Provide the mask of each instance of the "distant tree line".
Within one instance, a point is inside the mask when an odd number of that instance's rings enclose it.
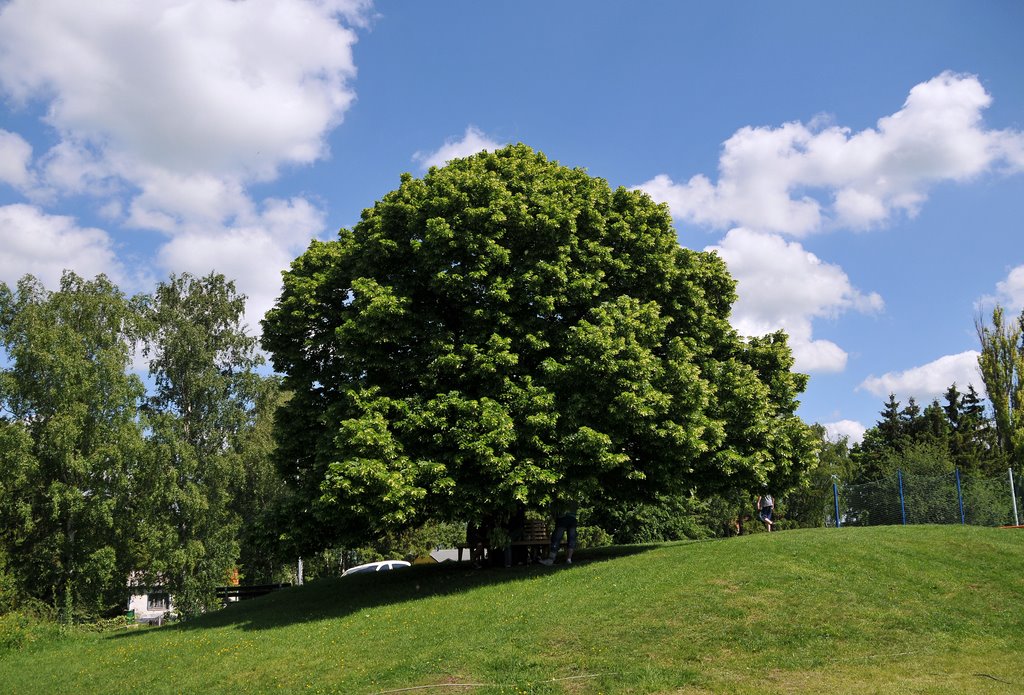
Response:
[[[890,475],[898,469],[918,473],[946,473],[958,469],[964,473],[990,475],[1005,471],[1011,459],[1011,453],[999,445],[995,424],[973,384],[962,394],[954,383],[946,390],[942,403],[937,398],[923,408],[911,396],[903,408],[891,393],[875,425],[866,431],[862,442],[851,447],[851,456],[855,464],[852,482],[862,482]]]
[[[955,383],[947,388],[943,396],[923,407],[911,396],[903,405],[892,393],[884,403],[877,422],[866,431],[861,442],[851,444],[848,438],[830,442],[823,427],[814,426],[820,439],[819,464],[811,473],[807,487],[791,491],[783,500],[783,511],[790,524],[811,526],[822,525],[829,514],[832,479],[856,485],[894,476],[897,470],[905,474],[938,477],[958,471],[967,478],[1003,478],[1010,467],[1020,472],[1024,467],[1024,311],[1014,321],[1008,321],[1004,308],[996,306],[989,322],[978,318],[976,325],[980,348],[979,372],[987,394],[987,403],[972,383],[963,390]]]
[[[940,402],[938,398],[922,408],[912,396],[903,407],[891,393],[875,425],[866,431],[862,442],[850,448],[852,479],[857,482],[867,481],[893,473],[897,469],[921,473],[946,473],[958,469],[964,474],[991,476],[1004,474],[1008,467],[1024,467],[1024,315],[1023,311],[1016,320],[1007,321],[1004,308],[996,306],[990,322],[978,319],[976,325],[980,346],[979,371],[988,396],[989,408],[972,383],[962,392],[956,384],[949,386]]]

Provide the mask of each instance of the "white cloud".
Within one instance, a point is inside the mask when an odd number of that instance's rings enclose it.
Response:
[[[865,390],[878,397],[886,397],[891,393],[901,400],[913,397],[921,402],[942,396],[951,384],[956,383],[961,390],[965,390],[972,383],[980,393],[984,394],[984,386],[977,364],[979,353],[973,349],[954,355],[944,356],[927,364],[899,372],[890,372],[878,377],[872,375],[859,385],[857,390]]]
[[[252,331],[258,332],[260,320],[275,301],[280,291],[281,273],[312,238],[322,233],[324,225],[324,213],[304,199],[297,198],[288,201],[271,199],[265,202],[259,213],[249,215],[237,226],[218,229],[198,228],[177,235],[159,250],[158,264],[168,272],[189,272],[196,275],[204,275],[214,271],[234,280],[238,290],[247,296],[246,321]]]
[[[353,102],[355,32],[339,23],[339,17],[358,24],[370,6],[362,0],[154,0],[143,3],[83,3],[76,0],[12,0],[0,8],[0,86],[16,103],[39,99],[48,104],[47,120],[61,140],[41,161],[42,182],[57,192],[111,195],[121,189],[142,191],[130,204],[132,224],[171,232],[177,225],[193,221],[223,220],[252,205],[244,196],[247,183],[273,179],[283,166],[307,164],[328,155],[326,136]]]
[[[824,262],[797,243],[787,241],[778,235],[760,233],[738,227],[730,231],[718,245],[706,248],[718,253],[726,262],[737,283],[738,300],[733,309],[732,323],[741,334],[749,336],[762,335],[782,328],[789,334],[798,370],[812,372],[836,372],[845,368],[848,354],[833,342],[813,339],[812,321],[817,318],[834,318],[849,310],[867,313],[882,310],[883,300],[877,293],[864,294],[855,288],[840,267]]]
[[[218,225],[226,220],[249,213],[254,206],[241,182],[231,177],[222,177],[200,172],[189,175],[183,175],[161,170],[152,170],[142,186],[142,191],[131,203],[128,224],[134,226],[155,229],[171,233],[185,225]]]
[[[125,281],[123,269],[117,260],[111,239],[104,230],[78,227],[71,217],[48,215],[31,205],[16,204],[0,207],[0,280],[12,286],[25,274],[33,274],[49,289],[57,288],[63,269],[70,269],[84,277],[91,278],[104,272],[114,281],[120,284]]]
[[[790,343],[794,357],[794,369],[801,372],[812,373],[835,373],[844,371],[849,357],[845,350],[832,341],[819,339],[815,340],[804,336],[787,332],[790,337]]]
[[[427,153],[419,152],[414,154],[413,159],[418,162],[424,170],[428,169],[433,166],[443,166],[452,159],[467,157],[481,151],[493,151],[504,146],[492,139],[474,126],[470,125],[466,130],[461,140],[449,139],[436,151]]]
[[[318,235],[324,230],[325,220],[324,212],[304,198],[296,197],[289,200],[271,199],[264,201],[262,210],[259,215],[259,223],[276,239],[292,248],[305,248],[313,237]]]
[[[878,120],[876,128],[856,132],[833,125],[823,127],[817,118],[807,125],[795,121],[778,127],[742,127],[723,144],[717,184],[700,174],[681,184],[662,174],[639,186],[657,200],[668,203],[675,218],[720,228],[733,225],[800,236],[828,227],[862,229],[884,224],[895,214],[915,215],[935,182],[960,181],[1000,168],[1008,172],[1024,170],[1024,132],[985,129],[981,113],[992,101],[976,77],[947,72],[914,87],[900,111]]]
[[[997,141],[996,146],[996,150],[1004,154],[1006,162],[1005,173],[1019,173],[1024,171],[1024,132],[1005,131],[996,134]]]
[[[75,0],[13,0],[0,13],[0,83],[15,99],[50,98],[49,122],[65,137],[94,146],[116,163],[120,173],[131,179],[133,166],[148,166],[178,172],[202,171],[267,178],[283,163],[308,163],[325,154],[324,133],[338,121],[355,96],[347,84],[356,72],[352,57],[355,34],[337,23],[327,6],[302,0],[154,0],[144,3],[82,3]]]
[[[105,160],[103,156],[85,144],[71,140],[64,140],[46,152],[39,163],[41,180],[45,182],[44,194],[50,199],[58,193],[85,194],[96,196],[103,196],[115,194],[119,187],[117,177],[111,163]]]
[[[1024,264],[1012,269],[1005,280],[998,282],[996,286],[996,295],[984,297],[976,303],[980,307],[995,304],[999,304],[1012,313],[1024,309]]]
[[[827,438],[831,441],[838,442],[844,437],[848,438],[849,445],[856,444],[862,442],[866,427],[858,421],[848,420],[842,420],[834,422],[822,424],[825,429]]]
[[[0,128],[0,183],[5,183],[20,189],[28,187],[32,178],[29,171],[32,153],[32,146],[20,136]]]
[[[168,235],[155,261],[164,271],[205,273],[215,269],[236,280],[240,290],[250,296],[249,313],[254,324],[277,295],[282,268],[324,228],[324,213],[306,199],[255,201],[248,186],[274,179],[285,167],[308,164],[329,155],[326,138],[353,102],[355,26],[365,26],[372,8],[368,0],[154,0],[147,2],[82,3],[76,0],[13,0],[0,5],[0,90],[15,104],[38,102],[46,106],[46,120],[59,142],[37,159],[35,199],[51,201],[62,195],[90,195],[106,219]],[[0,252],[20,273],[32,271],[33,258],[51,279],[60,267],[82,268],[85,275],[119,268],[108,235],[97,229],[78,229],[70,217],[47,217],[33,208],[16,207],[18,245]],[[0,180],[25,181],[29,156],[17,135],[0,139]],[[48,235],[31,238],[28,217]]]

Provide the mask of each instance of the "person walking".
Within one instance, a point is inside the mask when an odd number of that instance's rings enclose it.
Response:
[[[767,531],[772,532],[774,523],[772,519],[774,504],[773,497],[766,492],[758,496],[757,503],[758,517],[765,525]]]
[[[572,559],[577,539],[577,521],[578,503],[570,500],[559,500],[553,507],[553,515],[555,519],[555,527],[551,537],[550,553],[548,558],[540,560],[540,563],[549,566],[553,564],[557,556],[558,550],[561,544],[563,535],[567,535],[566,564],[572,564]]]

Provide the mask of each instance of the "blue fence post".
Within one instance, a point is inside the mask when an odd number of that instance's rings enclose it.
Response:
[[[965,526],[965,517],[962,493],[961,480],[958,468],[955,468],[955,476],[957,493],[959,508],[961,519],[961,524]]]
[[[906,525],[906,520],[905,503],[904,496],[902,475],[901,470],[897,469],[897,473],[899,486],[899,493],[901,509],[902,523],[904,525]]]
[[[838,493],[837,484],[834,478],[833,480],[834,502],[835,508],[835,512],[836,528],[840,528],[841,524],[839,510]]]

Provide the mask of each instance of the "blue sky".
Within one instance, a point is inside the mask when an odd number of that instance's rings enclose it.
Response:
[[[328,239],[398,183],[401,172],[423,175],[428,164],[520,141],[567,165],[583,167],[615,186],[639,187],[670,206],[682,245],[721,252],[740,286],[733,324],[746,335],[786,328],[801,370],[812,374],[799,414],[855,438],[875,421],[888,392],[928,402],[953,382],[983,386],[976,374],[974,319],[997,302],[1016,312],[1024,308],[1024,41],[1024,4],[1017,2],[531,2],[363,2],[355,0],[160,0],[95,4],[69,0],[11,0],[0,4],[0,278],[10,284],[30,272],[54,288],[64,267],[88,276],[106,272],[128,291],[147,291],[170,272],[224,272],[250,297],[248,319],[254,327],[277,295],[281,270],[315,238]]]

